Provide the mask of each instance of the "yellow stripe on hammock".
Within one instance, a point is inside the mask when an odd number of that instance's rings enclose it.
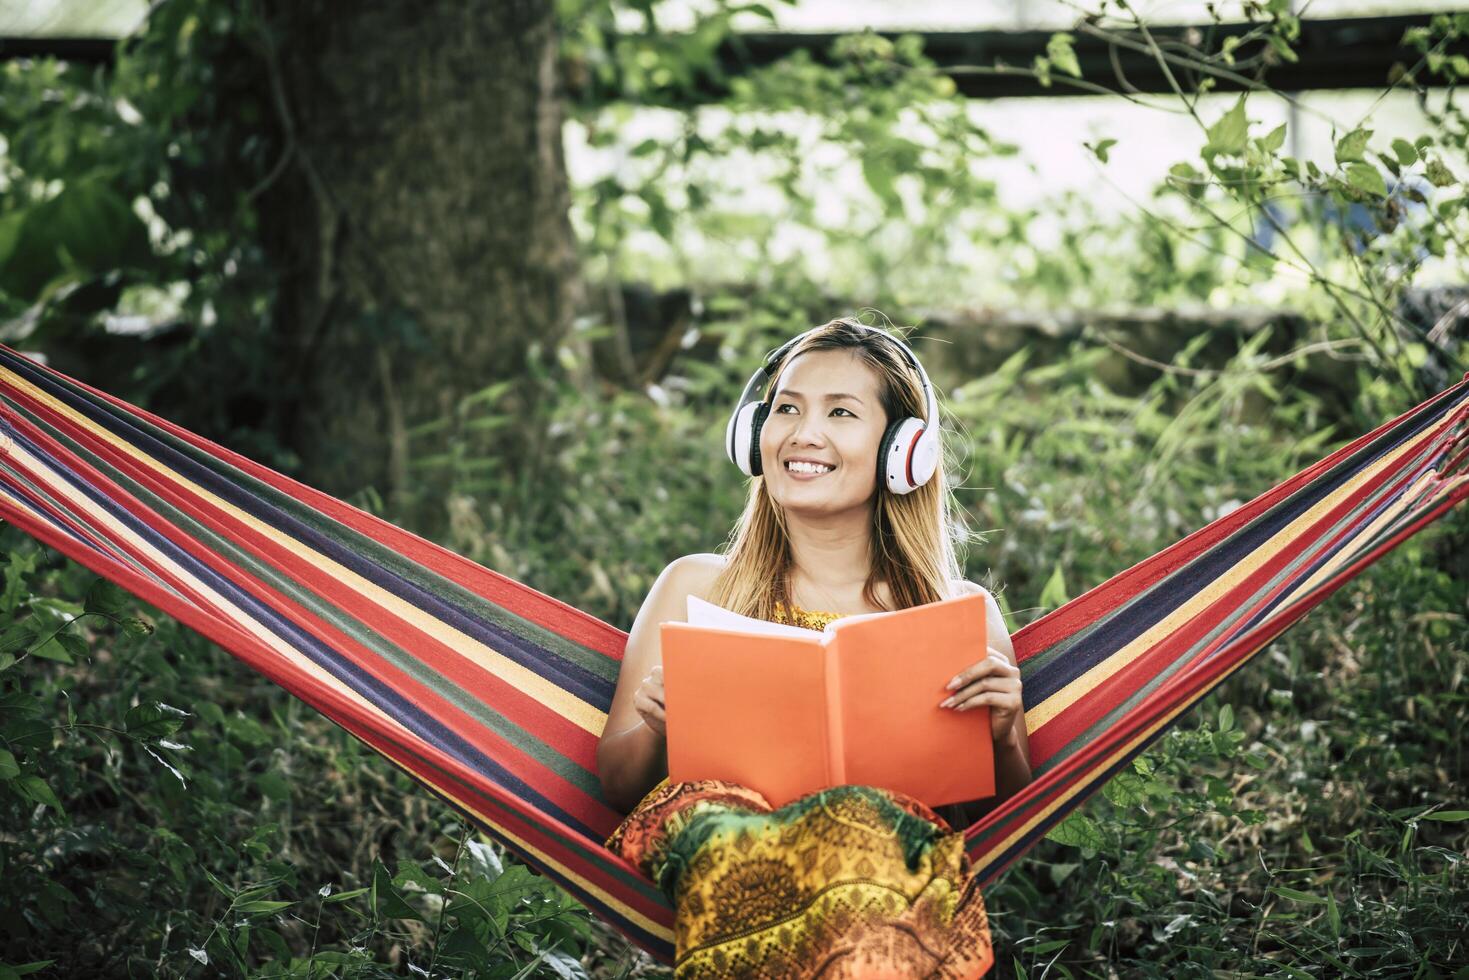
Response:
[[[1085,697],[1095,688],[1126,667],[1160,641],[1170,636],[1279,552],[1299,539],[1301,529],[1312,524],[1342,500],[1354,493],[1358,485],[1370,479],[1384,469],[1392,467],[1402,456],[1412,454],[1422,442],[1433,439],[1431,428],[1419,438],[1405,444],[1362,471],[1279,531],[1247,557],[1234,565],[1228,572],[1211,582],[1148,630],[1026,712],[1027,732],[1033,733]]]
[[[93,434],[179,486],[185,487],[197,498],[224,512],[353,589],[364,602],[370,602],[408,623],[591,734],[599,736],[607,720],[606,713],[468,635],[426,613],[324,555],[309,548],[180,475],[9,370],[0,368],[7,380]],[[341,608],[349,608],[345,603],[334,603]]]

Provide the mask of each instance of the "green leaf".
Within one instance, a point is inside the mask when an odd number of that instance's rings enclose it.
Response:
[[[375,862],[372,890],[373,905],[378,915],[388,918],[424,920],[421,915],[397,890],[393,885],[387,868],[380,860]]]
[[[1235,105],[1207,130],[1208,142],[1203,153],[1206,157],[1215,153],[1238,154],[1243,152],[1246,146],[1248,127],[1248,121],[1245,114],[1245,98],[1241,95]]]
[[[1336,162],[1340,164],[1363,160],[1367,142],[1373,131],[1359,128],[1349,133],[1338,141],[1335,148]]]
[[[91,278],[115,269],[148,267],[154,259],[146,225],[112,184],[111,175],[68,181],[61,192],[49,200],[14,211],[0,219],[0,289],[26,301],[38,298],[49,284],[68,276],[73,279]]]
[[[1032,70],[1035,74],[1038,82],[1043,88],[1049,88],[1051,85],[1050,71],[1051,63],[1048,59],[1037,54],[1033,59],[1032,66]]]
[[[55,636],[51,636],[30,652],[34,656],[67,664],[75,663],[73,658]]]
[[[288,802],[291,794],[291,787],[289,781],[277,771],[271,770],[260,774],[255,778],[255,782],[262,795],[278,802]]]
[[[125,632],[134,636],[145,636],[154,632],[155,627],[150,623],[142,619],[134,617],[120,617],[118,622]]]
[[[1052,35],[1047,44],[1046,55],[1050,62],[1058,69],[1079,78],[1082,73],[1072,45],[1073,35],[1064,32],[1060,32]]]
[[[370,889],[367,887],[363,887],[332,894],[324,899],[324,904],[330,904],[344,902],[367,893]]]
[[[11,784],[24,796],[35,802],[50,806],[59,814],[64,813],[61,803],[47,783],[39,777],[34,775],[24,775],[13,780]]]
[[[1259,144],[1262,150],[1268,153],[1273,153],[1284,145],[1287,133],[1287,124],[1283,123],[1260,140]]]
[[[129,710],[124,717],[124,728],[129,734],[141,739],[156,739],[175,734],[182,727],[183,719],[179,716],[187,717],[188,713],[157,702],[146,702]]]
[[[296,903],[291,901],[275,900],[256,900],[243,903],[237,906],[237,910],[247,913],[273,913],[289,907]]]
[[[1369,163],[1360,162],[1350,164],[1347,169],[1347,180],[1352,187],[1367,193],[1379,196],[1385,196],[1387,192],[1384,179],[1380,171]]]
[[[68,632],[57,633],[56,639],[66,650],[72,658],[86,658],[89,652],[86,642],[81,637]]]
[[[1405,47],[1410,47],[1418,45],[1426,45],[1432,41],[1432,29],[1427,26],[1413,26],[1405,29],[1400,44]]]
[[[1147,783],[1143,777],[1135,773],[1121,772],[1103,785],[1103,794],[1114,804],[1120,806],[1132,806],[1143,802],[1146,798]]]
[[[1066,845],[1095,849],[1100,849],[1105,843],[1105,838],[1095,822],[1083,813],[1074,812],[1047,833],[1047,838]]]
[[[13,753],[5,749],[0,749],[0,779],[11,779],[20,774],[20,769]]]
[[[1298,62],[1298,56],[1285,39],[1277,34],[1267,34],[1266,39],[1273,49],[1284,61],[1292,63]]]
[[[1172,166],[1168,172],[1170,184],[1180,191],[1195,199],[1200,199],[1206,190],[1206,183],[1204,175],[1187,163],[1180,162]]]
[[[1284,898],[1303,903],[1322,905],[1328,904],[1326,899],[1316,895],[1287,887],[1277,885],[1271,886],[1270,891]]]
[[[26,624],[9,625],[0,636],[0,653],[14,653],[24,649],[34,641],[35,635],[32,629]]]
[[[1095,145],[1088,143],[1083,144],[1089,149],[1104,163],[1108,162],[1108,151],[1110,147],[1116,144],[1117,140],[1110,138],[1099,140]]]
[[[90,587],[84,601],[85,612],[95,612],[110,615],[120,614],[126,606],[128,596],[122,589],[110,580],[99,578]]]
[[[1426,174],[1431,183],[1437,187],[1449,186],[1457,182],[1457,179],[1442,161],[1436,157],[1426,161]]]
[[[1078,863],[1052,862],[1047,867],[1051,879],[1054,884],[1059,885],[1080,867]]]
[[[1407,166],[1411,165],[1418,160],[1418,153],[1413,144],[1401,138],[1392,140],[1391,147],[1400,164]]]
[[[896,212],[901,208],[901,200],[895,188],[895,174],[886,160],[881,155],[864,155],[862,159],[862,170],[867,183],[883,203],[886,210]]]
[[[1054,568],[1052,573],[1042,590],[1039,601],[1042,606],[1048,608],[1056,608],[1066,604],[1069,600],[1064,579],[1063,571],[1059,563]]]
[[[1227,732],[1233,727],[1234,721],[1233,707],[1229,704],[1224,704],[1220,710],[1218,718],[1218,730],[1221,732]]]
[[[205,878],[224,896],[232,900],[236,897],[233,889],[206,868],[201,867],[200,870]]]
[[[1423,815],[1421,819],[1448,822],[1461,822],[1469,819],[1469,810],[1443,810]]]

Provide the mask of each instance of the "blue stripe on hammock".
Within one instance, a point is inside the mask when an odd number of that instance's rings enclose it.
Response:
[[[1443,414],[1440,397],[1424,404],[1421,410],[1366,445],[1235,532],[1189,564],[1176,569],[1129,600],[1127,608],[1100,622],[1082,638],[1068,637],[1051,649],[1066,652],[1064,656],[1055,656],[1025,676],[1024,703],[1026,710],[1038,705],[1137,638],[1227,571],[1307,510],[1374,461],[1415,436]]]
[[[1022,855],[1051,829],[1088,799],[1109,780],[1128,767],[1134,759],[1150,748],[1199,702],[1209,695],[1221,683],[1234,673],[1233,669],[1226,674],[1215,678],[1202,689],[1193,695],[1188,707],[1156,732],[1124,755],[1114,764],[1103,769],[1093,770],[1094,775],[1083,783],[1081,792],[1073,796],[1050,817],[1044,819],[1034,829],[986,864],[987,870],[980,881],[982,885],[989,885],[1008,864]],[[1273,639],[1264,643],[1233,668],[1240,669],[1272,643]],[[1391,533],[1412,522],[1405,519],[1393,522],[1383,533]],[[993,834],[977,835],[976,839],[981,840]],[[1308,598],[1302,595],[1297,601]]]
[[[75,489],[192,574],[248,612],[254,620],[366,698],[409,731],[532,804],[541,812],[552,815],[589,838],[598,836],[592,828],[570,814],[401,695],[396,690],[298,626],[165,537],[66,468],[46,450],[16,432],[15,438]],[[168,590],[188,602],[177,590],[144,569],[137,569],[157,585]]]
[[[140,428],[130,417],[104,410],[112,406],[92,402],[47,378],[38,366],[29,363],[20,366],[36,385],[50,390],[55,396],[150,457],[210,488],[214,493],[267,524],[327,556],[436,619],[449,624],[600,710],[609,703],[616,684],[509,631],[477,617],[350,549],[338,539],[327,536],[244,489],[243,481],[259,482],[241,471],[231,480]],[[343,527],[343,538],[359,534]],[[272,494],[281,492],[264,484]],[[211,456],[221,466],[229,464]],[[163,438],[177,438],[165,433]]]

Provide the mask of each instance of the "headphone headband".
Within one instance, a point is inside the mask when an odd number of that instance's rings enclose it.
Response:
[[[807,330],[767,353],[762,366],[753,373],[742,392],[737,407],[741,407],[751,401],[762,380],[762,374],[767,378],[773,376],[777,365],[781,363],[787,351],[798,344],[806,336],[822,328],[816,327]],[[903,340],[878,328],[863,324],[852,324],[879,335],[895,344],[919,376],[925,399],[926,421],[930,423],[938,418],[937,405],[928,376],[916,356]]]

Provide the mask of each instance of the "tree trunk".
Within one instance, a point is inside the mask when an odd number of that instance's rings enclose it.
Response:
[[[433,533],[444,519],[446,495],[457,486],[447,465],[413,466],[428,457],[502,460],[481,490],[512,487],[521,466],[534,464],[536,388],[526,377],[527,356],[536,345],[553,371],[581,291],[563,153],[557,34],[552,0],[480,0],[471,3],[407,4],[392,0],[271,0],[263,50],[285,145],[284,170],[259,202],[263,239],[282,271],[275,322],[276,356],[292,403],[285,440],[300,455],[303,480],[339,497],[377,487],[422,533]],[[459,412],[462,399],[500,380],[513,382],[503,398]],[[514,424],[467,426],[492,412],[508,414]]]

